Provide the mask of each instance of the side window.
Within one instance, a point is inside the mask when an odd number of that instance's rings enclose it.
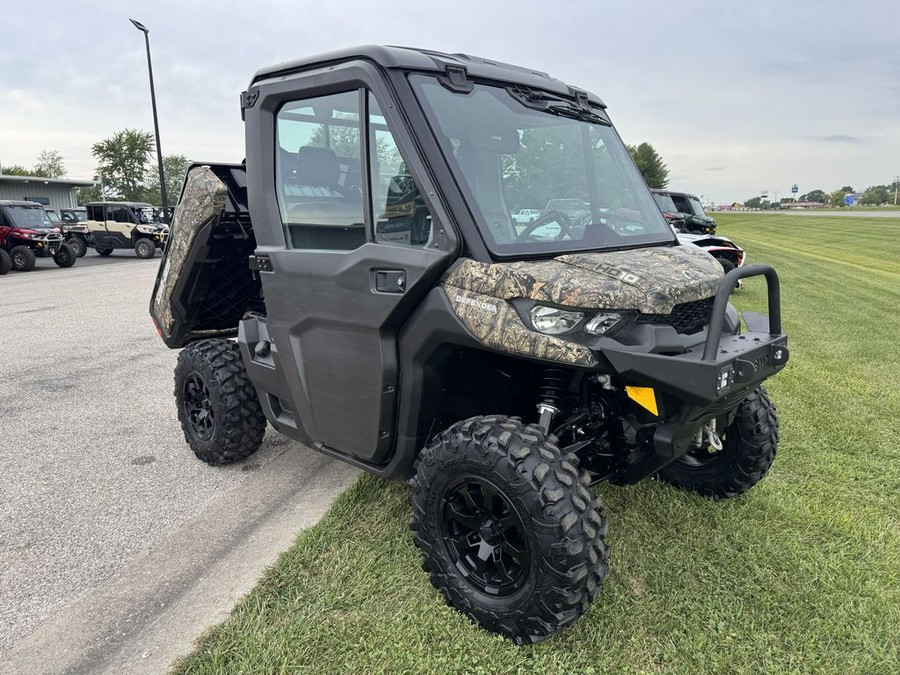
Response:
[[[95,221],[103,221],[104,219],[103,206],[92,205],[87,207],[88,219]]]
[[[129,211],[126,207],[108,207],[107,220],[111,220],[120,223],[127,223],[131,222]]]
[[[358,90],[286,103],[278,112],[276,124],[276,189],[287,246],[296,249],[352,250],[366,242],[366,234],[362,185],[360,95]]]
[[[376,242],[417,246],[426,246],[430,242],[432,233],[432,217],[402,157],[375,97],[369,92],[369,150],[371,181],[372,209],[374,220],[374,238]]]

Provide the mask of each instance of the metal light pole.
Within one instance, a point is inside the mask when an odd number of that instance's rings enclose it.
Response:
[[[149,42],[149,30],[142,23],[130,18],[130,22],[140,31],[144,34],[145,38],[147,57],[150,88],[156,144],[160,182],[161,198],[163,210],[163,222],[168,222],[168,203],[166,185],[161,148],[156,101]]]

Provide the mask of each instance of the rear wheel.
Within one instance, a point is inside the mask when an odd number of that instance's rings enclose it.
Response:
[[[586,488],[588,480],[536,426],[499,416],[475,417],[452,426],[422,451],[414,477],[410,480],[412,515],[410,525],[431,581],[449,604],[483,627],[501,634],[520,644],[537,642],[567,627],[589,608],[607,572],[606,522],[601,505]]]
[[[30,271],[36,266],[36,256],[34,251],[26,246],[20,245],[14,247],[10,252],[10,256],[13,269],[17,271]]]
[[[87,250],[87,246],[85,242],[80,237],[76,236],[71,236],[66,242],[73,250],[78,258],[82,257],[86,254]]]
[[[62,243],[57,253],[53,258],[56,265],[62,268],[67,268],[71,267],[75,264],[77,257],[76,253],[70,245],[66,243]]]
[[[95,251],[101,256],[106,257],[111,255],[114,249],[110,248],[95,248]]]
[[[135,243],[134,248],[136,254],[138,258],[147,259],[154,257],[156,250],[155,242],[146,238],[141,238]]]
[[[779,439],[779,423],[775,406],[770,400],[764,387],[760,387],[741,402],[732,421],[721,435],[721,449],[717,449],[708,444],[692,448],[684,455],[659,471],[660,478],[679,488],[691,490],[703,495],[721,499],[740,495],[758,483],[766,475],[774,460]]]
[[[0,276],[4,275],[8,273],[12,267],[12,262],[10,257],[8,253],[4,250],[0,248]]]
[[[179,418],[186,441],[199,459],[212,465],[232,463],[250,456],[260,447],[266,427],[266,422],[255,389],[246,372],[238,344],[227,340],[211,339],[193,343],[184,348],[179,355],[175,371],[175,394]]]

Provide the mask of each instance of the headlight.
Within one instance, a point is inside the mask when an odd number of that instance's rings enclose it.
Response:
[[[577,326],[580,321],[584,318],[583,312],[569,311],[547,306],[537,305],[531,309],[530,314],[531,323],[536,330],[543,333],[552,335],[561,334],[571,330]]]
[[[615,326],[622,318],[622,314],[617,312],[601,312],[588,322],[584,329],[588,333],[598,335],[602,335]]]

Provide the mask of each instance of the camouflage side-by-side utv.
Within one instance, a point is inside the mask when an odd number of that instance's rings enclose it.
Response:
[[[177,410],[186,440],[199,458],[213,465],[242,460],[260,447],[266,425],[315,449],[384,477],[411,477],[412,530],[430,577],[447,601],[480,625],[523,643],[538,641],[566,627],[587,610],[607,572],[606,517],[590,486],[603,480],[625,485],[652,476],[717,499],[741,494],[765,476],[776,454],[779,420],[761,382],[784,367],[788,357],[775,271],[761,264],[724,273],[720,263],[699,248],[680,245],[645,186],[598,97],[532,70],[467,56],[399,48],[364,47],[260,69],[242,96],[247,156],[245,165],[194,165],[189,170],[151,302],[151,315],[166,345],[181,350],[175,373]],[[744,327],[728,295],[740,278],[762,275],[767,281],[769,315],[744,313]],[[550,201],[578,203],[578,209],[544,211],[533,223],[516,224],[510,214]]]

